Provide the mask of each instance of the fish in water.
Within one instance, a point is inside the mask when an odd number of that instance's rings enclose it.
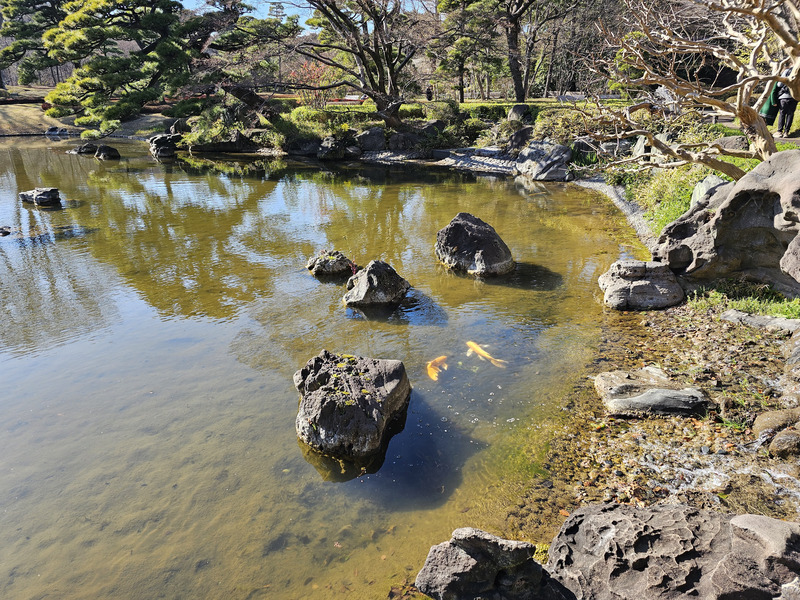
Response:
[[[507,361],[501,359],[497,359],[493,357],[476,343],[472,341],[467,341],[466,343],[469,348],[468,355],[469,355],[473,352],[483,359],[489,360],[495,367],[502,368],[506,368]]]
[[[447,370],[448,366],[446,363],[447,356],[443,355],[432,360],[427,363],[427,373],[430,378],[435,381],[439,381],[438,380],[439,373],[441,369]]]

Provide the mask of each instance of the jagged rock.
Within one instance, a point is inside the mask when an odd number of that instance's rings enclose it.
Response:
[[[426,123],[421,127],[417,130],[417,134],[426,137],[434,137],[443,132],[447,124],[442,120],[431,120]]]
[[[527,146],[533,134],[534,128],[531,126],[525,126],[513,133],[510,137],[506,148],[506,152],[513,155],[518,153]]]
[[[339,140],[332,136],[328,136],[322,140],[316,157],[321,160],[341,160],[345,158],[345,151],[346,145],[343,141]]]
[[[315,277],[335,277],[347,275],[348,277],[354,274],[356,268],[356,264],[339,251],[329,251],[325,250],[308,260],[306,267]]]
[[[94,156],[96,154],[98,147],[96,144],[89,142],[76,147],[72,149],[67,152],[69,154],[86,155],[90,155]]]
[[[357,135],[356,140],[359,145],[364,152],[378,151],[382,151],[386,149],[386,143],[385,130],[380,127],[373,127]]]
[[[18,193],[20,200],[27,203],[31,203],[37,206],[59,206],[61,202],[60,196],[58,188],[52,187],[37,187],[36,189]]]
[[[460,528],[453,532],[451,540],[431,547],[423,567],[416,577],[415,586],[421,592],[437,600],[538,600],[564,598],[558,591],[564,588],[554,582],[533,558],[535,546],[526,542],[506,540],[474,528]]]
[[[697,183],[693,189],[691,200],[691,205],[693,206],[701,202],[708,203],[709,199],[714,195],[720,186],[732,183],[716,175],[712,174],[706,177],[701,181]]]
[[[604,304],[618,310],[650,310],[664,308],[678,304],[684,300],[684,292],[673,273],[666,264],[633,260],[622,260],[613,263],[608,271],[599,277],[598,283],[604,294]]]
[[[769,446],[769,454],[774,457],[786,459],[800,455],[800,431],[794,428],[788,428],[780,431],[775,435]]]
[[[572,151],[566,146],[543,141],[531,141],[526,148],[519,153],[515,167],[515,172],[519,174],[538,181],[566,181],[568,173],[568,166],[572,158]]]
[[[757,438],[762,433],[769,430],[776,432],[780,431],[796,423],[800,422],[800,409],[789,409],[768,411],[760,414],[756,417],[753,426],[753,433]]]
[[[173,158],[177,151],[177,143],[181,141],[183,135],[175,133],[176,134],[161,134],[153,136],[148,140],[151,154],[158,159]]]
[[[630,373],[623,371],[616,371],[600,373],[595,378],[595,387],[602,400],[608,414],[615,416],[625,416],[695,414],[702,412],[707,406],[708,400],[704,392],[697,388],[685,388],[671,381],[662,370],[652,367],[647,367]]]
[[[297,435],[304,443],[321,452],[335,457],[356,461],[375,455],[385,450],[394,426],[400,427],[404,424],[411,388],[403,363],[397,360],[384,360],[332,353],[324,350],[294,374],[293,381],[301,396],[296,422]]]
[[[646,154],[650,154],[654,157],[660,156],[661,152],[651,145],[647,137],[645,136],[638,136],[632,150],[632,154],[635,158]],[[668,132],[655,135],[656,139],[666,144],[670,144],[674,139],[674,134]]]
[[[398,304],[402,301],[410,287],[410,283],[403,278],[387,263],[377,260],[373,260],[351,277],[346,284],[347,292],[344,296],[343,301],[345,305],[357,307]]]
[[[94,157],[100,160],[119,160],[121,157],[119,152],[117,149],[107,145],[99,145],[94,155]]]
[[[614,156],[625,156],[631,154],[635,141],[629,138],[619,139],[621,140],[602,142],[600,145],[600,151],[602,154]]]
[[[687,598],[700,598],[704,600],[794,600],[798,591],[797,580],[800,575],[800,525],[756,515],[735,516],[683,506],[660,505],[646,508],[604,504],[578,508],[566,521],[550,547],[546,569],[579,599],[606,600],[683,600]]]
[[[719,145],[721,148],[731,150],[743,150],[745,151],[749,149],[749,143],[746,137],[741,135],[736,135],[732,136],[726,136],[718,138],[711,143]]]
[[[507,116],[507,120],[509,121],[530,122],[531,112],[530,106],[526,104],[516,104],[509,109]]]
[[[219,141],[193,145],[189,148],[192,152],[201,153],[244,153],[258,151],[258,144],[255,143],[240,130],[234,130],[229,134],[228,139]]]
[[[389,150],[396,152],[410,150],[415,148],[422,142],[422,138],[417,134],[400,132],[394,134],[389,138],[388,145]]]
[[[287,153],[291,155],[304,156],[316,156],[320,149],[320,140],[297,140],[290,143],[287,148]]]
[[[653,253],[655,259],[668,264],[685,287],[704,285],[714,280],[730,278],[743,278],[767,284],[792,297],[800,296],[800,241],[797,236],[800,226],[798,214],[800,207],[800,179],[796,176],[800,168],[800,150],[788,150],[775,154],[757,166],[732,186],[721,186],[706,204],[699,203],[674,222],[666,226]]]
[[[457,213],[447,226],[437,232],[437,238],[434,249],[437,259],[449,268],[476,276],[499,275],[512,271],[515,266],[510,250],[491,225],[468,213]]]

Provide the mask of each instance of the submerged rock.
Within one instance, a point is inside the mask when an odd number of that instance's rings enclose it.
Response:
[[[662,370],[651,367],[647,367],[630,373],[623,371],[604,372],[595,377],[595,387],[602,400],[608,414],[616,416],[640,416],[649,414],[656,415],[695,414],[701,412],[707,407],[708,399],[704,392],[696,388],[682,388],[669,379]]]
[[[385,451],[394,426],[404,424],[411,388],[404,365],[401,361],[369,358],[334,353],[324,350],[294,374],[294,383],[301,395],[296,422],[296,430],[300,440],[322,453],[353,461],[365,459]]]
[[[58,188],[52,187],[37,187],[35,189],[19,193],[20,200],[27,203],[31,203],[37,206],[60,206],[61,200]]]
[[[437,238],[434,248],[436,258],[449,268],[477,276],[498,275],[510,272],[516,267],[509,248],[492,226],[471,214],[462,212],[457,214],[447,226],[437,232]]]
[[[348,280],[346,286],[348,291],[343,298],[344,305],[357,307],[399,304],[410,288],[410,283],[403,278],[388,264],[382,261],[372,260],[365,268],[360,270]]]
[[[550,547],[546,570],[579,598],[598,600],[628,600],[701,598],[706,600],[795,599],[799,590],[797,583],[800,572],[800,525],[756,515],[735,516],[683,506],[662,505],[643,509],[610,503],[579,508],[566,521]]]
[[[634,260],[621,260],[612,264],[608,271],[599,277],[598,283],[604,294],[604,304],[618,310],[649,310],[665,308],[678,304],[684,300],[685,293],[667,264]]]
[[[316,277],[330,277],[349,276],[353,275],[356,269],[356,264],[339,251],[332,251],[324,250],[316,256],[309,259],[305,267]]]

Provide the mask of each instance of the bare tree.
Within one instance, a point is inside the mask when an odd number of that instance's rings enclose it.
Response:
[[[654,4],[647,0],[623,0],[626,8],[620,28],[601,23],[602,31],[609,41],[611,52],[593,61],[592,68],[603,77],[634,88],[652,89],[657,85],[669,91],[670,99],[655,103],[648,99],[624,110],[602,109],[597,124],[618,130],[614,137],[645,136],[656,152],[657,166],[677,166],[690,163],[703,164],[737,179],[744,175],[743,170],[719,158],[724,155],[745,156],[764,160],[777,151],[774,139],[758,110],[768,98],[775,82],[784,82],[796,98],[800,98],[800,43],[797,36],[800,8],[797,0],[687,0]],[[638,109],[659,110],[674,114],[695,111],[738,119],[752,146],[752,151],[726,150],[718,144],[671,144],[657,137],[639,116],[647,113]]]

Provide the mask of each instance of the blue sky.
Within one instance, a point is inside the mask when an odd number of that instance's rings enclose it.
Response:
[[[284,5],[284,11],[286,15],[299,15],[301,26],[311,15],[312,11],[307,8],[303,8],[304,3],[292,0],[288,0],[280,3]],[[245,0],[245,2],[255,8],[254,16],[265,18],[268,14],[269,7],[273,2],[269,0]],[[205,0],[184,0],[183,5],[189,9],[195,9],[202,8],[205,4]]]

